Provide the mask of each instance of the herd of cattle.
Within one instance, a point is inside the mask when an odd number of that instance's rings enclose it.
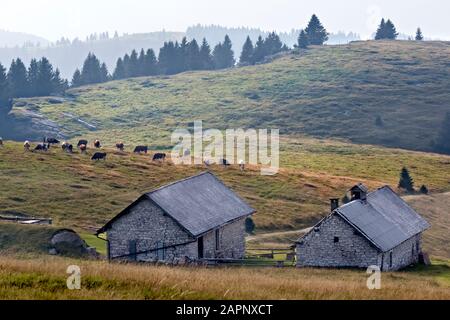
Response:
[[[32,144],[28,141],[24,141],[24,147],[25,151],[29,151],[34,152],[41,151],[46,152],[50,149],[52,145],[58,145],[62,142],[55,138],[50,138],[44,137],[43,142],[38,144],[32,149]],[[89,142],[83,139],[78,141],[77,147],[82,154],[86,154]],[[64,142],[60,145],[63,151],[69,153],[73,153],[74,148],[73,145],[68,142]],[[95,152],[90,160],[106,160],[107,153],[103,152]],[[143,153],[147,154],[149,149],[148,146],[136,146],[133,152],[139,154]],[[165,153],[156,153],[153,157],[153,161],[159,160],[163,161],[167,158]],[[118,142],[115,146],[118,150],[123,152],[125,150],[125,146],[123,142]],[[225,159],[220,159],[218,163],[224,166],[230,166],[231,164]],[[101,149],[102,146],[99,140],[95,140],[93,144],[95,149]],[[244,161],[240,159],[239,164],[241,171],[244,171],[245,169]],[[209,160],[204,161],[205,166],[209,166],[214,163]],[[0,136],[0,148],[3,147],[3,141]],[[191,152],[186,151],[184,156],[189,156]]]
[[[31,152],[42,151],[47,152],[53,145],[57,145],[61,144],[62,150],[68,153],[73,153],[74,149],[74,146],[68,142],[61,142],[55,138],[49,138],[45,137],[42,143],[37,144],[32,150],[32,144],[28,141],[24,141],[24,147],[25,151],[33,151]],[[89,141],[82,139],[84,140],[79,140],[76,147],[79,149],[82,154],[86,154],[88,149]],[[90,160],[106,160],[107,153],[103,152],[95,152]],[[148,146],[136,146],[133,152],[139,154],[143,153],[148,154]],[[160,160],[166,160],[166,153],[156,153],[153,157],[153,161]],[[123,142],[115,143],[118,150],[123,152],[125,150],[125,146]],[[95,149],[101,149],[102,147],[100,140],[95,140],[93,144]],[[0,138],[0,145],[3,145],[3,142]]]

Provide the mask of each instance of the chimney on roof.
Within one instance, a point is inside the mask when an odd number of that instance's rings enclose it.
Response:
[[[332,198],[331,200],[330,198],[331,208],[331,212],[333,212],[337,209],[339,208],[339,199],[337,198]]]
[[[366,201],[365,200],[367,199],[368,188],[364,185],[360,183],[360,184],[357,185],[350,189],[351,193],[351,201],[358,200]]]

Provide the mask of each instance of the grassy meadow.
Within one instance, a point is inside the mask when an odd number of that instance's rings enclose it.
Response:
[[[446,112],[450,110],[448,84],[450,80],[450,64],[441,62],[449,61],[450,47],[448,42],[380,41],[366,41],[337,46],[316,47],[296,54],[291,53],[268,64],[218,71],[188,72],[179,75],[129,79],[73,89],[63,98],[17,99],[13,111],[14,116],[25,121],[21,129],[23,138],[42,137],[42,132],[59,133],[67,137],[87,136],[90,140],[97,138],[112,144],[121,139],[127,144],[146,144],[163,149],[170,145],[170,134],[177,128],[189,128],[194,120],[204,120],[204,128],[279,128],[282,135],[299,134],[320,137],[341,137],[357,143],[381,145],[408,149],[429,151],[437,133],[434,129],[439,127]],[[377,117],[381,118],[382,124],[376,124]]]
[[[0,299],[169,299],[191,300],[196,299],[223,299],[227,300],[240,299],[262,300],[269,299],[370,299],[450,299],[450,264],[445,261],[435,261],[432,267],[418,267],[395,273],[386,273],[382,275],[381,290],[368,290],[366,284],[368,276],[364,270],[342,270],[278,268],[234,268],[230,270],[226,268],[201,268],[108,264],[104,262],[93,262],[53,258],[37,260],[19,260],[6,257],[0,257]],[[66,286],[66,267],[76,264],[81,267],[81,290],[68,290]]]

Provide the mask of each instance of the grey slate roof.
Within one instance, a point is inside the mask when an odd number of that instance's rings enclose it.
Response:
[[[368,194],[366,201],[357,200],[349,203],[337,209],[334,211],[350,224],[357,229],[371,242],[383,252],[389,251],[405,241],[431,227],[427,222],[390,188],[386,186]]]
[[[134,204],[146,198],[151,200],[176,221],[193,236],[197,237],[211,230],[236,220],[253,214],[256,211],[252,208],[211,173],[206,172],[199,175],[182,180],[162,187],[146,194],[137,200]],[[123,215],[128,213],[133,204],[126,209],[97,232],[102,233],[108,229],[112,223]]]

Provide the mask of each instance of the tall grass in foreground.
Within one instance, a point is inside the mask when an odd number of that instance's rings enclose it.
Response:
[[[19,260],[3,256],[0,260],[0,299],[258,299],[262,300],[267,299],[450,299],[450,267],[446,261],[429,268],[419,268],[405,272],[382,274],[382,290],[368,290],[366,286],[367,274],[362,270],[341,270],[254,268],[245,268],[235,269],[217,268],[213,269],[139,265],[124,265],[50,258],[39,260]],[[66,268],[72,264],[80,265],[82,276],[81,290],[70,291],[66,287]]]

